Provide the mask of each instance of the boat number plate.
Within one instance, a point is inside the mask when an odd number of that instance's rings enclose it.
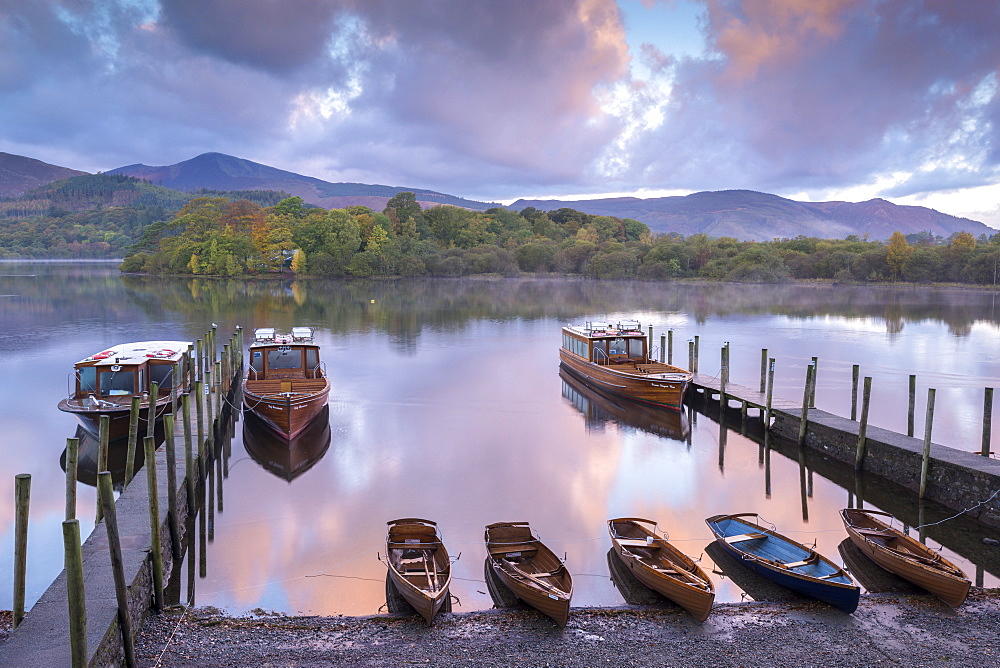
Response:
[[[408,544],[413,544],[420,543],[420,539],[412,538],[408,538],[403,541]]]
[[[559,600],[559,597],[555,595],[551,594],[548,594],[549,598],[553,599],[554,600]]]
[[[508,553],[504,556],[507,558],[516,558],[521,556],[521,552],[510,552],[512,553]]]

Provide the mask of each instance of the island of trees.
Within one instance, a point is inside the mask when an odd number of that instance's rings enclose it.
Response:
[[[693,277],[745,282],[774,282],[792,279],[831,279],[841,281],[873,281],[952,282],[996,285],[1000,260],[1000,234],[977,238],[964,231],[943,242],[926,233],[907,237],[897,231],[887,243],[860,239],[828,240],[802,237],[764,242],[746,242],[697,234],[684,237],[672,233],[654,237],[646,225],[636,220],[586,214],[566,208],[547,213],[530,207],[518,212],[499,207],[481,213],[447,205],[422,210],[413,193],[403,192],[392,198],[381,213],[362,206],[329,210],[306,206],[299,197],[288,197],[271,206],[216,197],[195,197],[170,220],[150,224],[120,267],[127,272],[236,276],[290,271],[296,274],[340,277],[504,275],[551,272],[607,279],[641,279],[658,280]]]

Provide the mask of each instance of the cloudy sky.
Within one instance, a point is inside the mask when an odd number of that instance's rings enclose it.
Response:
[[[802,200],[864,200],[879,196],[904,204],[921,204],[1000,227],[1000,37],[1000,1],[984,0],[0,0],[0,150],[92,172],[135,163],[164,166],[214,150],[319,178],[427,188],[481,200],[630,193],[648,196],[734,188],[756,189]]]

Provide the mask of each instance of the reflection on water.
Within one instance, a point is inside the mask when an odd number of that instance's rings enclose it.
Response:
[[[685,440],[689,434],[689,424],[686,411],[670,411],[633,402],[604,394],[581,382],[561,367],[558,373],[563,382],[562,394],[572,405],[584,415],[588,429],[602,430],[609,423],[631,426],[647,432],[674,440]]]
[[[99,439],[80,425],[78,425],[74,436],[79,442],[77,469],[77,482],[96,488],[100,445]],[[123,438],[113,439],[108,442],[107,465],[106,470],[110,471],[114,488],[118,492],[123,488],[128,461],[128,436]],[[133,460],[133,472],[138,472],[144,464],[144,448],[141,436],[136,442]],[[64,448],[59,458],[59,466],[65,473],[66,467],[66,449]],[[158,425],[155,436],[158,448],[163,442],[163,429]]]
[[[243,438],[244,446],[251,457],[262,467],[276,476],[290,482],[312,468],[326,453],[331,441],[331,433],[329,419],[329,406],[322,409],[308,426],[294,438],[290,440],[279,434],[264,421],[251,411],[244,411]]]
[[[748,596],[755,601],[790,602],[804,602],[813,600],[777,584],[750,569],[720,546],[717,542],[713,541],[704,550],[716,565],[716,569],[712,571],[713,575],[722,578],[727,578],[737,585]]]
[[[323,433],[301,448],[281,450],[259,442],[260,431],[244,424],[225,433],[199,494],[202,510],[190,526],[197,539],[185,566],[189,591],[198,590],[198,603],[240,612],[261,608],[295,613],[374,614],[385,604],[385,567],[378,560],[389,518],[413,516],[436,518],[451,553],[466,553],[454,566],[455,609],[484,609],[494,605],[483,569],[483,526],[496,521],[531,521],[575,575],[574,605],[619,605],[625,599],[609,577],[607,517],[655,517],[677,546],[696,559],[712,539],[702,519],[718,513],[759,512],[796,539],[832,557],[845,536],[838,511],[853,504],[887,510],[914,527],[953,515],[881,481],[855,477],[853,468],[766,438],[748,421],[707,404],[688,414],[652,414],[570,385],[558,372],[559,329],[567,322],[638,317],[661,333],[674,330],[674,360],[686,363],[687,341],[699,336],[701,373],[717,374],[721,345],[732,343],[731,382],[755,387],[763,347],[776,359],[775,396],[800,399],[806,363],[820,356],[816,408],[849,416],[852,364],[873,377],[872,425],[905,431],[908,374],[917,373],[920,398],[930,386],[938,389],[935,441],[969,450],[981,433],[983,387],[1000,383],[1000,314],[993,295],[979,291],[817,286],[741,286],[552,280],[311,281],[120,277],[112,265],[50,264],[6,272],[31,276],[0,276],[1,309],[0,344],[7,372],[0,379],[0,451],[6,470],[33,474],[27,602],[34,602],[62,568],[60,522],[64,511],[64,476],[56,461],[76,423],[54,407],[65,392],[65,371],[76,360],[121,340],[196,340],[216,322],[220,333],[263,326],[314,326],[334,383]],[[923,530],[927,540],[986,586],[997,586],[1000,552],[982,544],[983,528],[961,517]],[[0,478],[0,542],[13,540],[13,475]],[[10,550],[0,552],[0,609],[11,607]],[[715,574],[718,602],[739,600],[743,592],[733,579]],[[93,489],[82,484],[77,499],[85,535],[95,503]],[[992,422],[1000,424],[1000,401]]]
[[[681,607],[645,585],[636,578],[622,560],[613,547],[607,553],[607,565],[612,581],[626,603],[633,605],[658,605],[675,608],[680,611]]]

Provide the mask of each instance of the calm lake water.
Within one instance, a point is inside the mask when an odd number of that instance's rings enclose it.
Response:
[[[618,516],[653,517],[677,545],[715,572],[719,601],[739,601],[744,591],[712,564],[705,516],[752,511],[842,564],[838,548],[846,536],[837,512],[856,498],[853,471],[810,457],[803,463],[776,447],[766,464],[758,441],[695,411],[682,417],[615,405],[563,380],[557,365],[562,324],[635,318],[659,332],[674,329],[674,361],[686,367],[688,339],[699,336],[701,373],[718,373],[721,346],[731,344],[731,382],[757,386],[762,347],[776,358],[775,395],[801,400],[805,369],[812,355],[820,358],[816,407],[850,416],[852,364],[873,379],[871,424],[906,431],[908,375],[918,375],[917,430],[921,436],[927,388],[937,389],[934,441],[969,451],[981,447],[983,387],[1000,387],[1000,306],[997,294],[975,291],[824,286],[688,285],[535,279],[368,282],[124,278],[109,264],[1,263],[0,268],[0,456],[0,609],[11,608],[15,473],[32,474],[27,604],[32,605],[61,569],[64,477],[59,458],[77,423],[56,409],[74,362],[115,343],[153,339],[195,340],[216,322],[222,341],[237,327],[313,325],[333,382],[328,417],[306,445],[300,473],[289,481],[278,452],[238,415],[222,479],[224,506],[214,509],[204,577],[197,577],[195,602],[239,613],[258,608],[308,614],[375,614],[385,603],[385,566],[379,562],[387,519],[421,517],[437,520],[455,562],[456,611],[492,607],[483,578],[483,526],[495,521],[528,521],[554,551],[565,555],[575,580],[574,605],[619,606],[626,600],[609,576],[606,519]],[[928,540],[987,586],[998,586],[1000,555],[982,546],[982,536],[996,534],[965,520],[956,520],[928,529]],[[867,504],[916,521],[916,499],[875,480],[862,487]],[[77,508],[85,536],[93,529],[94,490],[81,482]],[[1000,450],[1000,406],[994,405],[993,450]],[[925,522],[953,514],[930,506]]]

